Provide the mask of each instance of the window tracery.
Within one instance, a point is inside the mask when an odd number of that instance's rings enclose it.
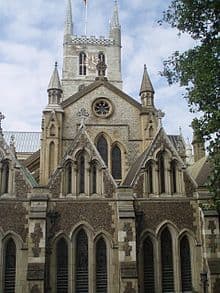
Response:
[[[99,152],[102,158],[106,165],[107,167],[108,165],[108,146],[107,141],[103,135],[102,135],[98,138],[97,145],[97,149]]]

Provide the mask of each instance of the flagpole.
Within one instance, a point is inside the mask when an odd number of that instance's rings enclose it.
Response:
[[[85,0],[85,35],[87,35],[87,22],[88,20],[87,21],[88,17],[88,5],[87,4],[88,0]]]

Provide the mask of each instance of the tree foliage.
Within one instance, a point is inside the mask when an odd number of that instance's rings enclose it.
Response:
[[[210,187],[215,199],[216,203],[220,208],[220,0],[172,0],[170,5],[163,15],[161,24],[165,22],[178,29],[180,33],[188,33],[195,41],[195,46],[182,53],[177,51],[164,62],[164,69],[162,73],[167,79],[169,84],[178,83],[185,88],[185,97],[192,112],[200,112],[201,116],[193,121],[192,125],[195,130],[197,136],[202,137],[208,142],[208,148],[210,159],[212,163],[213,169],[210,179]]]

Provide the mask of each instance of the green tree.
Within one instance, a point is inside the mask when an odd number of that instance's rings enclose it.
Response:
[[[213,171],[210,177],[210,188],[213,193],[216,205],[220,208],[220,93],[220,0],[172,0],[168,8],[164,13],[160,24],[167,23],[178,29],[179,33],[188,33],[195,41],[195,46],[182,53],[177,51],[164,62],[164,68],[162,74],[168,79],[169,84],[178,83],[185,88],[185,92],[184,96],[187,100],[191,112],[200,112],[200,117],[193,120],[192,125],[198,135],[204,138],[208,145],[209,156],[213,167]]]

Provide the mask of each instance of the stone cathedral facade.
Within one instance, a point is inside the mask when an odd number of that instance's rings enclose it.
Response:
[[[115,1],[108,39],[101,37],[76,36],[73,26],[71,1],[68,0],[64,37],[63,68],[61,80],[56,65],[48,87],[48,102],[42,114],[42,133],[23,133],[3,131],[0,123],[0,293],[114,293],[211,292],[215,293],[220,292],[220,263],[219,218],[217,212],[210,208],[210,195],[206,187],[210,166],[205,154],[203,142],[195,136],[193,140],[194,158],[193,163],[190,145],[186,145],[181,135],[168,135],[161,125],[163,113],[155,107],[154,90],[145,65],[140,91],[140,100],[138,101],[123,92],[121,69],[121,29],[119,21],[117,0]],[[1,123],[4,117],[1,113],[0,118]]]

